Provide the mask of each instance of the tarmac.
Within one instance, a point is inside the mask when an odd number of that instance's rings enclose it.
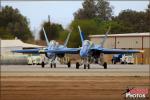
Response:
[[[92,63],[90,69],[84,69],[82,65],[80,68],[81,69],[76,69],[75,66],[75,64],[71,65],[71,68],[68,68],[67,65],[63,65],[57,64],[57,67],[55,68],[50,68],[50,66],[48,65],[45,66],[45,68],[41,68],[41,65],[1,65],[1,75],[4,76],[149,76],[150,66],[148,65],[118,65],[120,64],[114,65],[108,65],[108,68],[106,69],[102,68],[104,67],[99,65],[93,64]]]
[[[128,100],[129,99],[125,98],[125,93],[128,88],[149,88],[149,65],[108,65],[108,69],[103,69],[103,67],[101,66],[92,64],[90,69],[85,69],[81,65],[80,69],[76,69],[74,64],[69,68],[68,69],[66,65],[59,65],[58,63],[57,68],[52,68],[48,65],[47,64],[45,68],[43,68],[42,69],[40,65],[2,65],[1,68],[0,96],[0,100],[126,100],[124,99]],[[142,99],[145,100],[149,100],[149,96],[147,95],[146,94],[147,99]]]

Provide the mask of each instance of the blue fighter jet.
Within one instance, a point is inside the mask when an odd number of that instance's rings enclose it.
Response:
[[[88,40],[85,40],[84,35],[85,34],[81,31],[80,26],[78,26],[81,40],[82,42],[82,48],[81,46],[80,51],[79,53],[82,60],[81,63],[77,62],[76,65],[77,70],[80,67],[78,66],[84,65],[84,69],[86,69],[87,66],[89,70],[90,66],[90,63],[94,62],[94,63],[102,65],[105,68],[103,69],[107,69],[107,62],[104,61],[104,59],[103,55],[106,54],[118,54],[133,53],[140,53],[145,51],[141,50],[129,50],[117,49],[113,49],[105,48],[103,47],[108,35],[108,34],[110,30],[110,26],[109,28],[107,32],[106,32],[104,37],[102,41],[99,45],[97,44],[95,44]]]
[[[45,55],[50,61],[50,65],[52,69],[53,65],[55,69],[56,68],[56,64],[55,61],[56,57],[62,58],[65,57],[65,54],[75,54],[79,53],[79,48],[67,48],[67,44],[70,37],[70,33],[71,34],[70,32],[67,37],[65,43],[64,41],[64,45],[59,45],[59,43],[54,40],[51,40],[50,43],[48,39],[45,31],[43,27],[43,29],[44,35],[46,40],[47,46],[45,49],[35,48],[37,49],[32,49],[18,50],[14,50],[11,52],[19,53],[23,53],[32,54],[36,53],[37,54],[45,54]],[[41,63],[42,67],[43,69],[45,65],[44,58]],[[68,69],[71,65],[71,63],[69,60],[66,64],[68,65]]]

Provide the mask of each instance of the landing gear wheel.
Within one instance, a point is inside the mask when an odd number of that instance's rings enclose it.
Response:
[[[124,64],[124,62],[121,62],[121,64]]]
[[[54,68],[56,68],[56,63],[52,64],[54,65]]]
[[[67,64],[68,68],[72,67],[71,66],[71,64],[70,60]]]
[[[116,61],[112,60],[112,64],[116,64]]]
[[[88,69],[90,69],[90,64],[88,64]]]
[[[80,64],[78,63],[80,62],[76,62],[76,69],[79,69]]]
[[[52,62],[50,65],[51,69],[53,66]]]
[[[42,68],[46,67],[45,66],[45,63],[43,61],[41,64]]]
[[[107,70],[107,63],[105,61],[103,65],[105,70],[106,68]]]
[[[86,64],[84,64],[84,69],[86,69]]]

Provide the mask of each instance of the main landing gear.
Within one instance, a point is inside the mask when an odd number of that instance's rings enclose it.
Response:
[[[71,62],[69,58],[70,57],[65,57],[67,56],[63,57],[60,57],[56,59],[61,63],[59,64],[67,65],[68,68],[72,67],[71,66]]]
[[[105,61],[103,65],[104,69],[107,69],[107,63]]]
[[[76,69],[79,69],[80,64],[78,63],[80,62],[76,62]]]
[[[41,65],[43,69],[45,67],[45,63],[42,61]]]
[[[68,68],[72,67],[71,66],[71,61],[68,61],[67,64]]]
[[[100,63],[99,61],[100,65],[101,65],[105,68],[103,69],[107,69],[107,62],[105,62],[104,57],[103,58],[104,54],[100,54],[100,58],[99,56],[100,60],[99,58]]]

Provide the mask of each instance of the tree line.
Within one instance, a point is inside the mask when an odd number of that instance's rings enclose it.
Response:
[[[129,9],[121,11],[118,16],[113,16],[113,8],[109,3],[108,1],[104,0],[85,0],[82,4],[82,8],[78,9],[74,14],[74,19],[71,23],[67,29],[64,29],[61,24],[51,22],[50,20],[44,22],[41,26],[40,32],[39,32],[41,40],[45,41],[42,28],[44,27],[50,41],[51,40],[57,40],[61,42],[62,42],[66,39],[68,32],[72,32],[69,44],[69,47],[76,47],[81,46],[80,38],[79,36],[79,32],[77,26],[80,25],[85,34],[86,39],[89,35],[100,34],[105,34],[105,33],[110,25],[111,29],[110,34],[117,34],[141,32],[150,32],[150,3],[148,6],[146,10],[144,11],[136,11]],[[0,38],[12,38],[17,37],[22,40],[24,41],[28,40],[33,39],[32,33],[30,30],[29,26],[29,22],[25,16],[21,15],[18,9],[13,9],[13,8],[9,6],[5,6],[0,13]]]
[[[124,10],[120,12],[118,16],[113,16],[113,8],[109,3],[108,1],[104,0],[96,0],[98,1],[92,0],[84,0],[84,1],[81,8],[79,10],[74,13],[74,19],[71,23],[69,27],[72,31],[73,34],[70,36],[72,36],[70,41],[69,46],[73,47],[77,47],[80,45],[81,47],[81,41],[79,37],[79,34],[77,26],[80,25],[82,29],[85,34],[85,36],[87,39],[89,35],[101,34],[105,34],[105,33],[108,29],[109,26],[111,26],[111,30],[109,34],[118,34],[129,33],[133,33],[138,32],[136,33],[145,32],[150,32],[150,3],[148,6],[146,10],[144,11],[136,11],[129,9]],[[76,41],[78,42],[73,42]]]
[[[7,6],[3,7],[1,12],[0,13],[0,38],[5,39],[11,39],[16,37],[24,41],[29,41],[33,39],[32,33],[29,27],[29,22],[26,17],[21,14],[20,13],[18,9],[15,9],[10,6]]]

